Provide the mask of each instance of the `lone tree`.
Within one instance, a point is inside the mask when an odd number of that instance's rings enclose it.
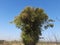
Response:
[[[49,23],[54,21],[50,19],[49,19],[47,15],[44,11],[43,9],[38,8],[26,7],[21,13],[20,15],[16,16],[13,22],[16,26],[17,27],[22,30],[22,35],[23,43],[26,45],[36,45],[37,41],[38,43],[39,37],[40,35],[41,37],[41,31],[44,29],[42,28],[47,29],[49,27],[53,27],[53,24]]]

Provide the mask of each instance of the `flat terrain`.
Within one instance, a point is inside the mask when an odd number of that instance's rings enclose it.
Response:
[[[58,42],[40,42],[42,43],[37,43],[37,45],[60,45],[60,42],[56,43]]]
[[[60,42],[40,42],[35,45],[60,45]],[[23,45],[23,43],[20,43],[20,45]],[[16,43],[16,45],[17,45],[17,44]],[[19,45],[19,44],[18,43],[18,45]]]
[[[23,45],[23,43],[18,41],[6,41],[0,40],[0,45]],[[60,45],[60,42],[39,42],[35,45]]]

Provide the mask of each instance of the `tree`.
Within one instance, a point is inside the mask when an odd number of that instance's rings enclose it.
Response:
[[[19,13],[19,15],[15,17],[13,22],[16,26],[17,27],[22,30],[22,38],[25,45],[36,45],[37,41],[38,43],[39,37],[40,36],[42,35],[41,32],[43,29],[43,28],[46,29],[49,27],[53,27],[53,24],[49,23],[54,21],[53,20],[48,18],[47,14],[45,13],[43,9],[39,8],[26,7],[21,13],[20,15]]]

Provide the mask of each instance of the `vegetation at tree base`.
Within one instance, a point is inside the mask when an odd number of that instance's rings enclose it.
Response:
[[[25,45],[36,45],[37,41],[38,43],[39,37],[40,36],[42,35],[41,32],[43,29],[43,28],[46,29],[49,27],[53,27],[53,25],[54,24],[50,23],[54,21],[51,19],[50,20],[48,16],[44,11],[44,10],[40,8],[26,7],[21,13],[20,15],[16,16],[13,22],[16,26],[17,27],[22,30],[22,38]]]

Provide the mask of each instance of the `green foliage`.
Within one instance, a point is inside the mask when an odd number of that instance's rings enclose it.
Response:
[[[23,43],[24,41],[25,45],[29,45],[32,41],[34,44],[38,42],[39,36],[40,34],[41,36],[41,34],[42,29],[43,25],[46,30],[48,27],[53,27],[53,25],[54,24],[48,23],[53,21],[54,20],[49,20],[49,19],[46,13],[44,13],[44,10],[39,8],[26,7],[21,13],[20,15],[16,16],[13,22],[16,26],[17,27],[20,29],[21,27],[22,33]]]

